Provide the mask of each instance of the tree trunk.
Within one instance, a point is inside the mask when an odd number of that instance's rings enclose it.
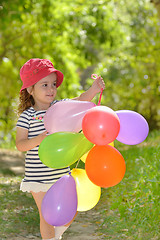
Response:
[[[157,10],[157,13],[160,20],[160,0],[150,0],[152,4],[153,3],[154,4]]]

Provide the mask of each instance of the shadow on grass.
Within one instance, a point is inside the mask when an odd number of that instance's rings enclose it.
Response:
[[[0,239],[11,239],[12,235],[13,236],[15,237],[18,233],[22,236],[30,233],[34,234],[39,232],[39,219],[38,212],[33,199],[32,198],[31,194],[27,194],[20,191],[19,189],[21,178],[19,177],[2,177],[0,181],[0,203],[1,201],[0,208]]]
[[[7,168],[3,168],[5,169],[0,169],[0,176],[16,176],[16,174],[11,170]]]

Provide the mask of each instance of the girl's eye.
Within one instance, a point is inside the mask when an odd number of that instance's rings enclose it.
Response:
[[[54,82],[53,85],[56,86],[56,82]]]
[[[48,86],[46,85],[48,84],[43,84],[44,87]]]

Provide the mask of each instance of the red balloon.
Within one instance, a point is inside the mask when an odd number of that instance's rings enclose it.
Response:
[[[120,122],[118,117],[116,113],[111,109],[105,106],[97,106],[87,111],[82,121],[82,129],[85,136],[89,141],[97,145],[105,145],[110,143],[114,141],[118,135],[120,128]]]
[[[125,162],[123,157],[118,150],[113,147],[108,145],[109,146],[95,146],[89,151],[85,164],[85,169],[89,179],[95,184],[101,187],[111,187],[116,185],[123,179],[126,169]]]

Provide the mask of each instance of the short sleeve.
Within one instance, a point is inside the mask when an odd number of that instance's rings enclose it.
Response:
[[[68,99],[55,100],[51,103],[51,106],[57,103],[62,101],[71,100],[71,99],[66,98]]]
[[[17,122],[16,127],[21,127],[22,128],[29,129],[29,120],[30,118],[28,113],[26,112],[28,111],[24,111],[20,116]]]

